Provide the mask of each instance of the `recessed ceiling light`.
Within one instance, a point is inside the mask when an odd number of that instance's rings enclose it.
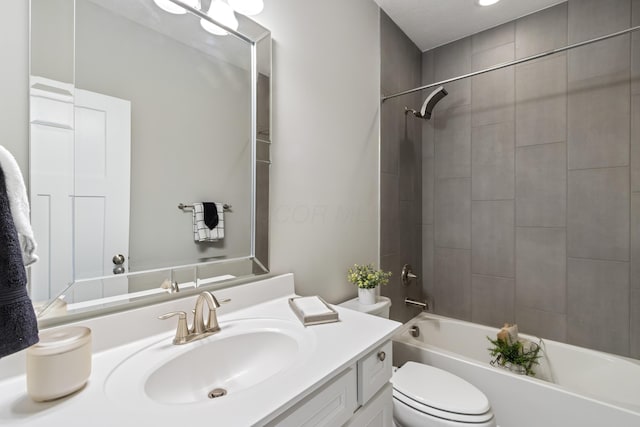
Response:
[[[477,0],[477,4],[481,6],[489,6],[495,4],[501,0]]]

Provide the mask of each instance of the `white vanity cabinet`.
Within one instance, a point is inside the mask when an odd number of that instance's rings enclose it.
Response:
[[[267,425],[269,426],[288,427],[342,426],[357,427],[392,427],[392,388],[389,382],[392,374],[392,346],[390,340],[382,344],[374,347],[354,364],[339,372],[321,387],[303,399]]]

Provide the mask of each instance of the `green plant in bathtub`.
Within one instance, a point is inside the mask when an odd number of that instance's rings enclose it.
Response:
[[[487,338],[493,345],[489,350],[493,359],[490,363],[493,365],[498,365],[529,376],[535,376],[533,369],[534,365],[537,365],[540,357],[540,345],[531,342],[527,342],[527,349],[522,341],[517,340],[511,343],[506,340],[499,338],[495,339]]]
[[[373,289],[380,285],[387,285],[392,274],[391,272],[386,272],[374,268],[373,264],[361,265],[356,264],[348,270],[347,278],[350,283],[355,284],[358,288],[365,289]]]

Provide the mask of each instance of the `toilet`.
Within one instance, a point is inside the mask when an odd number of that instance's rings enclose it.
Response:
[[[480,390],[466,381],[448,372],[429,365],[410,361],[399,368],[395,369],[391,381],[393,388],[393,415],[394,425],[398,427],[496,427],[495,419],[488,399]],[[360,305],[357,298],[345,302],[339,305],[353,310],[388,318],[391,301],[385,297],[378,297],[376,305]]]

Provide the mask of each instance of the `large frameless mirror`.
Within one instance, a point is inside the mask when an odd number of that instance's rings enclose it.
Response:
[[[270,122],[271,44],[269,31],[239,13],[237,30],[229,24],[218,26],[206,14],[212,1],[186,2],[144,0],[31,0],[30,135],[30,165],[28,173],[33,226],[40,259],[30,270],[30,292],[44,318],[62,314],[71,319],[109,309],[153,301],[203,286],[227,286],[268,271],[268,214]],[[182,13],[169,13],[157,4],[162,4]]]

